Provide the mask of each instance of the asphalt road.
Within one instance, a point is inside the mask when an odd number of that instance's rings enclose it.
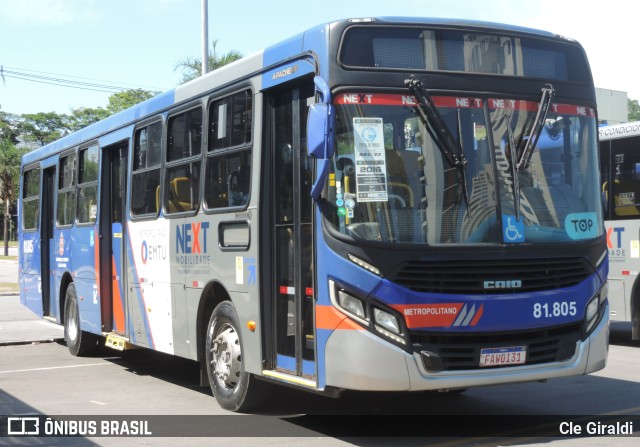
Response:
[[[429,393],[412,394],[390,393],[345,393],[339,400],[281,388],[275,396],[268,411],[258,416],[232,414],[220,408],[208,389],[199,387],[197,365],[190,361],[146,350],[121,352],[105,350],[97,356],[85,358],[72,357],[63,342],[47,342],[0,344],[0,415],[42,415],[75,418],[111,419],[125,415],[149,421],[159,437],[0,438],[0,445],[37,445],[160,446],[223,445],[316,446],[445,445],[449,446],[484,445],[636,446],[638,437],[616,438],[559,436],[557,427],[544,425],[547,415],[561,415],[552,419],[556,425],[564,418],[580,421],[594,415],[624,415],[616,418],[635,422],[636,431],[640,431],[640,345],[630,342],[627,331],[614,333],[607,368],[595,374],[540,383],[533,383],[472,389],[460,395]],[[545,426],[548,430],[534,435],[509,426],[513,419],[505,419],[504,437],[461,436],[435,437],[428,434],[433,431],[440,434],[438,424],[495,424],[505,415],[523,415],[531,424]],[[0,315],[10,301],[17,297],[0,297]],[[33,325],[38,322],[30,317],[22,323]],[[188,437],[193,434],[208,437]],[[384,433],[395,438],[383,438]]]
[[[198,386],[198,368],[194,362],[146,350],[119,352],[105,349],[95,357],[79,358],[71,356],[62,340],[62,329],[39,318],[21,305],[17,296],[0,296],[0,445],[105,446],[198,446],[202,445],[247,446],[379,446],[394,445],[415,446],[430,445],[463,446],[529,445],[552,446],[637,446],[640,432],[640,343],[630,341],[630,328],[626,325],[613,325],[608,367],[592,375],[552,380],[545,383],[531,383],[471,389],[460,395],[429,393],[410,394],[345,392],[339,400],[283,388],[272,397],[268,410],[259,415],[243,415],[227,412],[218,406],[209,389]],[[146,421],[155,432],[152,437],[4,437],[1,416],[41,415],[74,420],[85,419],[99,421],[126,418]],[[579,437],[574,433],[560,435],[558,424],[566,419],[584,427],[592,417],[607,422],[609,417],[634,423],[634,437]],[[483,426],[499,427],[501,436],[481,436]],[[0,274],[12,277],[14,265],[2,263]]]

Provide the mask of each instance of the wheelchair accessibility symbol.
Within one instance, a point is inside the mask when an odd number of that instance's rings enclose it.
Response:
[[[515,216],[509,215],[502,215],[503,230],[503,234],[505,242],[510,243],[519,243],[525,241],[524,234],[524,224],[522,219],[518,221]]]

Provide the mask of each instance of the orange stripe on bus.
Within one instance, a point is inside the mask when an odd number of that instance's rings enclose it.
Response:
[[[321,329],[334,330],[338,329],[343,330],[362,330],[363,328],[338,310],[333,306],[329,306],[317,305],[315,309],[316,313],[316,325],[317,329]]]
[[[475,326],[478,322],[483,314],[483,304],[481,304],[475,316],[470,323],[471,326]]]
[[[112,255],[112,272],[113,278],[112,285],[113,305],[113,309],[115,326],[115,330],[118,332],[124,333],[125,325],[124,311],[122,299],[120,292],[119,283],[117,276],[116,266],[114,257]]]

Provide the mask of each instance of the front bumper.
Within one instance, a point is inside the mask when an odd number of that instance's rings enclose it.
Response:
[[[428,372],[425,368],[419,353],[410,354],[365,330],[336,330],[328,338],[325,351],[326,359],[326,386],[346,389],[368,391],[412,391],[462,388],[542,380],[587,374],[603,369],[606,365],[609,342],[609,311],[607,303],[602,320],[586,340],[577,342],[574,355],[569,359],[555,362],[495,368],[454,371]]]

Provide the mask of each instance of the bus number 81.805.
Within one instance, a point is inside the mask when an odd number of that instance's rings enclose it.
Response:
[[[576,301],[567,302],[563,301],[564,302],[542,303],[535,303],[533,307],[533,315],[535,319],[544,318],[551,318],[558,317],[575,316],[577,313]]]

